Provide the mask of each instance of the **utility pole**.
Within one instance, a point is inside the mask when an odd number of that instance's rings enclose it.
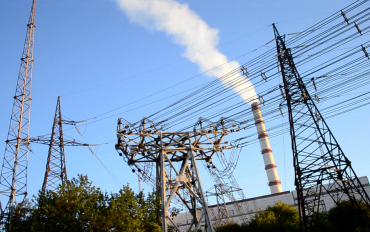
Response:
[[[349,160],[344,154],[336,140],[307,90],[305,85],[302,80],[294,63],[291,51],[285,44],[285,36],[281,36],[273,23],[273,25],[277,48],[277,55],[283,79],[286,102],[288,108],[291,140],[295,173],[295,184],[297,192],[298,204],[301,230],[306,232],[315,230],[312,226],[316,217],[317,213],[321,211],[323,207],[322,195],[327,194],[331,197],[336,204],[343,200],[349,200],[354,206],[359,206],[358,200],[362,200],[365,204],[369,206],[370,200],[359,179],[355,173]]]
[[[2,209],[1,215],[2,223],[9,223],[14,213],[15,206],[19,202],[23,202],[27,195],[27,173],[28,161],[30,120],[31,102],[32,73],[33,65],[34,36],[35,26],[36,0],[33,0],[28,24],[27,25],[27,30],[18,78],[16,88],[11,116],[4,157],[2,167],[0,180],[1,194],[7,196],[8,200],[4,209]]]

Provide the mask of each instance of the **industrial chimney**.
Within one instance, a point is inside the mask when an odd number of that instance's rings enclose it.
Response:
[[[270,188],[271,194],[276,193],[282,192],[281,183],[278,174],[273,155],[264,123],[259,104],[256,102],[252,104],[252,109],[257,130],[261,148],[261,152],[263,156],[265,167],[269,183],[268,184]]]

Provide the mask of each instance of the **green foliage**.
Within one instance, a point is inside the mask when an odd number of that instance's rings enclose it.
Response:
[[[87,176],[79,175],[78,178],[67,181],[55,191],[51,191],[41,192],[32,200],[32,204],[24,208],[24,212],[13,220],[11,231],[36,231],[40,232],[47,231],[126,231],[134,232],[147,231],[160,232],[161,230],[160,224],[157,219],[157,215],[160,209],[160,199],[154,194],[149,194],[147,198],[142,194],[136,195],[129,186],[125,186],[117,193],[108,194],[93,186],[88,180]]]
[[[241,225],[241,226],[234,223],[229,224],[221,227],[216,228],[216,232],[277,232],[275,231],[284,232],[296,232],[300,231],[299,222],[299,215],[297,211],[291,206],[280,202],[275,205],[267,208],[267,209],[256,214],[255,216],[249,223]]]
[[[310,231],[321,232],[370,232],[370,209],[362,202],[356,202],[359,206],[354,206],[348,201],[343,201],[336,206],[329,210],[329,212],[323,212],[316,214],[313,220],[313,225]],[[298,211],[292,206],[279,202],[279,203],[260,212],[248,223],[240,226],[236,224],[230,224],[217,228],[216,227],[216,232],[277,232],[275,231],[284,232],[296,232],[300,231]]]
[[[271,232],[275,231],[284,232],[291,232],[300,231],[299,222],[299,216],[298,212],[293,208],[295,207],[279,202],[273,206],[267,207],[267,209],[258,213],[255,218],[251,220],[249,224],[245,225],[245,231],[250,231]]]
[[[359,201],[357,202],[359,206],[354,206],[348,201],[343,201],[336,206],[330,209],[328,213],[328,220],[334,229],[333,231],[337,231],[339,232],[343,231],[349,232],[370,231],[370,210],[364,203]]]
[[[160,211],[160,198],[153,192],[146,197],[141,193],[136,195],[129,186],[125,186],[117,193],[108,194],[95,187],[88,180],[87,176],[80,175],[76,178],[66,182],[55,191],[40,192],[31,201],[26,201],[16,207],[14,217],[11,222],[11,231],[32,231],[37,232],[52,231],[70,231],[74,232],[87,231],[116,231],[139,232],[144,231],[161,232],[161,223],[159,219]],[[328,211],[320,213],[315,216],[311,231],[320,232],[366,232],[370,232],[370,210],[363,202],[358,202],[358,206],[354,206],[348,201],[343,201]],[[225,232],[229,231],[236,232],[296,232],[300,231],[299,222],[299,213],[291,206],[280,202],[258,213],[248,224],[238,225],[233,223],[217,228],[215,232]],[[180,211],[174,207],[170,212],[171,217],[175,217]]]
[[[326,212],[321,212],[316,215],[315,215],[313,219],[313,223],[311,231],[320,232],[334,232],[332,225],[329,223],[328,218],[328,213]]]
[[[239,225],[235,223],[229,223],[229,224],[216,228],[215,232],[227,232],[231,231],[236,232],[241,232],[243,231],[242,226]]]

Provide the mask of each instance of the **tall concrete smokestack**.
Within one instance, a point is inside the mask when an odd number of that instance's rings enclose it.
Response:
[[[253,102],[255,103],[252,103],[252,109],[257,130],[258,134],[258,138],[260,142],[261,149],[264,161],[266,171],[269,183],[268,184],[270,188],[271,193],[277,193],[282,192],[281,183],[278,174],[273,155],[270,145],[268,137],[261,112],[259,104],[257,102]]]

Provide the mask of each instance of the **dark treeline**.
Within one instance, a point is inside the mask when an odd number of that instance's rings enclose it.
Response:
[[[258,213],[249,223],[241,225],[231,223],[225,226],[217,228],[215,232],[299,232],[300,230],[298,211],[292,206],[278,202],[276,205],[269,207],[265,210]],[[370,232],[370,209],[365,204],[361,204],[362,208],[357,208],[351,205],[350,201],[344,201],[332,208],[327,212],[323,212],[317,215],[314,221],[315,222],[311,230],[313,232]]]
[[[147,197],[142,194],[136,195],[129,186],[125,186],[117,193],[106,193],[95,187],[88,180],[87,176],[80,175],[76,178],[66,182],[55,191],[40,192],[30,201],[26,201],[22,206],[15,210],[16,213],[11,222],[11,231],[32,231],[36,232],[53,231],[71,231],[75,232],[86,231],[122,231],[139,232],[146,231],[161,232],[161,223],[157,218],[160,208],[160,199],[154,194],[149,194]]]
[[[161,232],[160,211],[160,200],[154,192],[147,195],[141,194],[135,194],[129,186],[125,186],[117,193],[107,193],[92,185],[86,176],[80,175],[66,182],[54,191],[39,192],[31,201],[25,201],[22,206],[18,204],[11,222],[5,228],[12,231],[54,232],[69,231],[75,232],[100,231]],[[278,203],[260,212],[247,224],[240,225],[236,224],[231,224],[217,228],[215,232],[300,232],[299,215],[294,206]],[[315,222],[311,231],[316,232],[370,232],[370,209],[363,203],[360,208],[353,207],[350,202],[344,201],[327,212],[322,212],[315,218]],[[179,212],[171,212],[171,216],[176,216]]]

